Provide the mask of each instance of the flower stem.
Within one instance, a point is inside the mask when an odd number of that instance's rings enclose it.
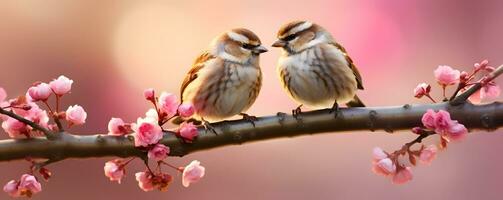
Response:
[[[428,94],[424,95],[429,98],[433,103],[438,103]]]
[[[163,164],[172,168],[180,172],[182,172],[184,171],[179,168],[168,163],[164,161],[159,161],[159,163]]]
[[[443,93],[444,100],[445,99],[447,99],[446,94],[446,85],[442,85]]]

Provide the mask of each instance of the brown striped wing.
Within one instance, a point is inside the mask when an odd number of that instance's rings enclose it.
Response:
[[[334,46],[343,52],[347,62],[349,63],[349,67],[351,68],[356,78],[357,84],[357,88],[363,90],[364,88],[362,83],[362,79],[360,74],[358,70],[353,61],[347,53],[347,52],[343,46],[335,42],[331,44],[335,45]]]
[[[180,96],[182,103],[183,101],[183,93],[187,86],[198,77],[197,72],[204,67],[205,63],[209,60],[216,58],[208,52],[205,52],[203,53],[197,57],[192,66],[192,67],[185,77],[182,84],[180,92]]]

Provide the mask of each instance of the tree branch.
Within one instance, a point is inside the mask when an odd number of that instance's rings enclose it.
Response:
[[[171,148],[170,156],[182,156],[194,152],[219,147],[277,138],[290,137],[331,132],[366,130],[374,131],[383,130],[390,133],[394,131],[409,129],[421,125],[421,118],[427,109],[442,110],[448,111],[454,119],[465,125],[468,129],[479,129],[494,130],[499,127],[503,126],[503,104],[498,102],[485,105],[475,105],[468,103],[453,105],[447,102],[442,103],[423,105],[409,105],[390,107],[342,108],[336,120],[329,110],[321,110],[302,113],[302,120],[298,120],[290,115],[280,114],[274,116],[260,117],[255,123],[255,128],[248,120],[239,120],[219,122],[213,125],[218,133],[218,135],[200,128],[198,137],[191,144],[185,143],[167,131],[161,142]],[[129,157],[133,156],[144,157],[146,153],[134,147],[133,136],[122,137],[102,135],[76,136],[63,132],[60,137],[53,140],[42,138],[36,138],[17,140],[0,140],[0,161],[7,161],[28,158],[45,158],[55,160],[60,160],[70,158],[82,158],[112,156],[123,157]]]

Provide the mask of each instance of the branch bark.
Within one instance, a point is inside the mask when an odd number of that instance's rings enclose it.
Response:
[[[476,105],[465,103],[454,105],[446,102],[437,104],[419,105],[408,105],[389,107],[343,108],[336,119],[328,110],[320,110],[302,113],[300,121],[289,115],[280,113],[275,116],[260,117],[255,123],[255,128],[249,121],[243,120],[226,121],[213,124],[218,134],[216,135],[210,131],[199,129],[199,135],[192,144],[185,143],[167,131],[161,142],[171,148],[170,156],[183,156],[193,152],[229,145],[236,145],[251,142],[277,138],[291,137],[332,132],[367,130],[373,131],[382,130],[391,133],[395,131],[409,129],[421,125],[421,118],[428,108],[436,110],[442,109],[448,111],[454,119],[465,125],[468,129],[483,129],[491,131],[503,126],[503,104],[498,102],[485,105]],[[28,158],[44,158],[52,160],[60,160],[70,158],[83,158],[113,156],[122,157],[129,157],[134,156],[143,157],[147,154],[134,147],[133,139],[131,135],[124,137],[101,135],[78,136],[67,133],[61,133],[60,137],[50,140],[43,138],[38,138],[15,140],[9,139],[0,141],[0,161],[7,161]]]

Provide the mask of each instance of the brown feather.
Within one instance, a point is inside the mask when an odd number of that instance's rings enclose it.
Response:
[[[207,61],[216,58],[208,52],[203,52],[202,54],[197,57],[192,66],[190,70],[187,74],[184,79],[181,87],[180,94],[181,102],[183,102],[183,95],[184,91],[188,85],[198,77],[197,75],[198,71],[204,67],[204,65]]]
[[[347,53],[347,52],[343,46],[336,42],[334,42],[330,44],[332,44],[337,48],[343,52],[347,62],[348,62],[349,66],[352,70],[356,78],[357,84],[357,88],[362,90],[364,89],[361,76],[356,66],[353,61]]]
[[[236,28],[231,30],[236,33],[237,33],[246,37],[247,38],[248,38],[250,44],[255,45],[260,45],[261,43],[260,39],[259,38],[256,34],[249,30],[244,28]]]
[[[290,22],[281,26],[277,34],[278,39],[279,38],[283,38],[287,36],[288,35],[284,35],[294,28],[301,24],[305,22],[306,21],[296,20],[291,22]]]

